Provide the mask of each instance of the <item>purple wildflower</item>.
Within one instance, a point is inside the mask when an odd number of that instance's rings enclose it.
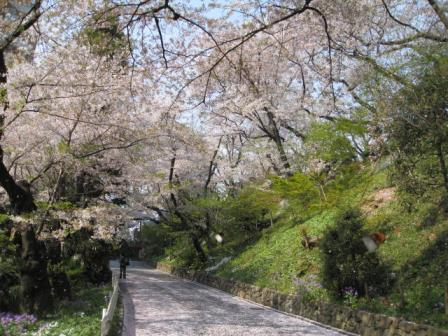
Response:
[[[358,292],[355,288],[351,287],[345,287],[343,290],[344,297],[345,296],[358,296]]]
[[[6,327],[11,324],[14,324],[20,326],[25,326],[37,322],[37,318],[33,315],[29,314],[20,314],[4,313],[0,313],[0,324],[2,327]]]

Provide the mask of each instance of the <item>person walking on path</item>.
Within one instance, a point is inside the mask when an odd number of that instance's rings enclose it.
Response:
[[[119,262],[120,264],[120,274],[119,278],[122,279],[120,278],[126,279],[126,267],[128,263],[128,259],[122,254],[120,254]]]

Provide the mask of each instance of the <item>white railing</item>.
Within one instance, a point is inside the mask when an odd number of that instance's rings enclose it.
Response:
[[[107,309],[103,308],[102,314],[101,325],[101,336],[107,336],[109,332],[111,325],[111,321],[112,321],[117,304],[119,291],[118,279],[118,275],[115,270],[112,275],[112,279],[113,291],[109,301]]]

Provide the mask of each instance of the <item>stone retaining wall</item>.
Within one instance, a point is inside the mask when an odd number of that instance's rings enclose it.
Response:
[[[285,312],[297,315],[349,332],[366,336],[448,336],[448,331],[438,329],[425,325],[409,322],[402,319],[379,314],[375,314],[363,311],[360,311],[334,304],[323,302],[300,302],[297,296],[284,294],[273,290],[219,277],[203,272],[187,272],[184,270],[175,268],[170,265],[158,263],[156,267],[160,270],[174,275],[183,278],[191,280],[219,289],[245,299]]]

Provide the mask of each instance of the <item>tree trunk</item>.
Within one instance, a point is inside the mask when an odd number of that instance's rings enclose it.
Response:
[[[173,211],[175,215],[179,218],[182,224],[184,230],[190,230],[190,236],[193,246],[196,251],[201,262],[206,262],[207,258],[206,254],[201,245],[199,239],[196,234],[192,232],[193,228],[190,227],[189,222],[185,215],[179,210],[179,205],[177,201],[176,197],[173,192],[170,192],[170,198],[173,205]],[[173,180],[176,160],[176,156],[175,154],[171,160],[169,176],[169,185],[171,189],[174,184]]]
[[[49,265],[48,270],[50,282],[53,289],[53,293],[55,298],[63,300],[66,299],[70,300],[72,298],[71,293],[71,287],[69,279],[66,273],[60,266],[63,260],[62,249],[62,243],[55,239],[47,239],[45,242],[45,250],[47,257],[47,261]]]
[[[7,70],[4,56],[4,52],[2,51],[0,51],[0,84],[4,84],[7,82],[7,78],[6,76]]]
[[[280,135],[279,129],[275,120],[273,113],[267,109],[265,109],[266,112],[269,119],[269,122],[272,130],[272,134],[270,134],[272,137],[275,143],[280,156],[280,158],[283,164],[284,169],[288,172],[289,171],[291,167],[289,162],[283,145],[283,141],[281,136]]]
[[[190,237],[194,248],[196,251],[201,262],[203,262],[207,261],[207,257],[206,254],[201,245],[199,239],[195,233],[191,231],[194,229],[189,226],[189,224],[187,219],[176,207],[174,211],[181,221],[183,227],[186,229],[190,230]]]
[[[49,310],[52,305],[51,289],[47,271],[47,263],[45,257],[45,251],[41,248],[34,231],[30,225],[26,225],[22,230],[20,234],[21,252],[21,256],[23,263],[20,268],[20,279],[22,299],[21,303],[27,312],[34,313],[43,313]],[[36,206],[29,186],[26,182],[17,183],[11,175],[3,162],[4,156],[3,148],[0,143],[0,186],[4,188],[7,193],[13,213],[18,215],[36,210]],[[6,84],[6,68],[3,51],[0,51],[0,84]],[[3,131],[5,116],[5,112],[8,107],[8,102],[6,98],[2,103],[2,110],[0,116],[0,142],[3,138]]]
[[[445,288],[445,313],[448,317],[448,284]]]
[[[445,189],[448,193],[448,172],[444,155],[441,142],[440,141],[437,145],[437,154],[439,161],[441,172],[443,179],[444,182],[443,183]]]
[[[204,250],[203,249],[198,238],[194,233],[191,233],[191,239],[194,247],[196,251],[201,262],[205,262],[207,261],[207,257]]]
[[[280,138],[276,138],[275,140],[276,146],[280,154],[280,158],[283,164],[283,168],[287,171],[289,170],[291,166],[290,165],[285,151],[283,145],[282,141]]]
[[[36,208],[33,197],[29,189],[18,184],[10,174],[3,161],[4,157],[4,151],[0,143],[0,186],[6,190],[12,209],[12,213],[19,214],[34,211]],[[6,84],[7,80],[6,74],[7,70],[3,50],[0,50],[0,84]],[[0,142],[3,138],[3,133],[5,117],[5,113],[8,106],[8,102],[6,98],[3,104],[0,116]]]
[[[45,250],[37,239],[34,231],[29,225],[21,233],[21,237],[22,251],[21,255],[23,263],[20,272],[20,277],[22,297],[22,305],[27,312],[41,314],[49,311],[52,307],[52,301],[51,288],[47,271],[47,262],[45,256]]]
[[[52,308],[52,302],[51,289],[47,269],[46,253],[42,243],[37,240],[36,235],[31,225],[27,225],[20,231],[21,253],[20,278],[22,297],[22,305],[28,312],[41,314],[46,312]],[[34,211],[36,207],[33,196],[28,183],[17,183],[9,172],[4,163],[4,153],[0,143],[0,186],[6,189],[13,213],[18,215]],[[38,11],[42,1],[36,1],[32,8],[34,13],[27,21],[24,16],[20,27],[7,37],[0,48],[0,85],[7,84],[7,70],[4,53],[7,47],[24,32],[30,28],[38,19],[40,15]],[[3,140],[5,115],[8,108],[8,100],[6,95],[0,105],[0,141]]]
[[[35,205],[33,196],[27,185],[22,182],[22,186],[14,181],[3,162],[3,151],[0,145],[0,185],[6,190],[11,206],[13,213],[18,215],[36,210],[36,205]]]

